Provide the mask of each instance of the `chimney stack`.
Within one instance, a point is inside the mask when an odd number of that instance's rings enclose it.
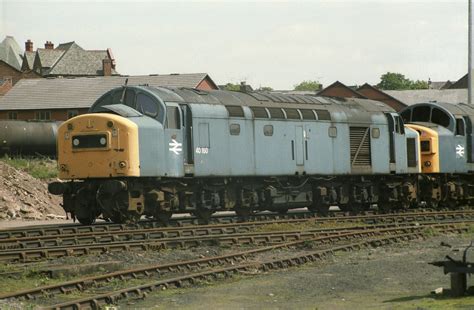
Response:
[[[111,76],[112,74],[112,60],[108,58],[104,58],[102,61],[103,67],[103,76]]]
[[[33,52],[33,43],[29,38],[25,43],[25,51],[28,52]]]
[[[45,49],[54,49],[54,44],[50,41],[46,41],[44,47],[45,45]]]

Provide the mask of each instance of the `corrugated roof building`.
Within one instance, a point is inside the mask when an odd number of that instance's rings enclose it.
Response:
[[[195,88],[205,90],[218,89],[213,80],[205,73],[189,74],[152,75],[144,76],[121,76],[99,77],[61,78],[31,79],[24,79],[20,81],[4,96],[0,98],[0,119],[15,119],[30,120],[34,119],[45,120],[65,120],[73,116],[87,112],[88,108],[103,94],[113,88],[124,85],[128,78],[128,85],[136,85],[147,84],[151,86]]]
[[[424,89],[422,90],[402,90],[384,91],[386,93],[407,105],[412,105],[418,103],[434,101],[441,102],[457,104],[458,103],[467,103],[467,97],[468,89]]]

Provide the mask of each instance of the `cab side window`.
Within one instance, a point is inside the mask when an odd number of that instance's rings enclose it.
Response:
[[[464,136],[465,134],[465,129],[464,120],[460,118],[456,118],[456,135]]]
[[[124,102],[125,100],[124,104],[133,108],[135,108],[135,91],[132,90],[127,88],[125,95]]]
[[[137,96],[137,110],[144,114],[154,118],[158,115],[158,105],[155,100],[147,95],[140,93]]]

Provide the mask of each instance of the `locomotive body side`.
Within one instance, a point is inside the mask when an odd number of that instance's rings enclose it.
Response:
[[[118,222],[135,221],[145,214],[166,222],[173,213],[192,213],[206,220],[214,211],[233,210],[242,216],[261,210],[285,212],[290,208],[305,207],[325,215],[331,205],[339,205],[342,210],[368,209],[373,204],[379,204],[383,209],[404,208],[416,204],[417,178],[415,173],[419,171],[418,136],[415,131],[407,135],[400,117],[390,108],[379,102],[357,99],[334,99],[322,97],[217,91],[205,92],[191,89],[126,86],[109,91],[96,101],[88,114],[68,120],[60,129],[58,153],[62,179],[71,181],[50,184],[50,193],[63,195],[64,209],[84,223],[91,223],[99,216]],[[101,138],[105,138],[105,145],[100,145]]]

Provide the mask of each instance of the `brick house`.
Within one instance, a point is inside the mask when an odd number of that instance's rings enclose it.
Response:
[[[366,98],[382,102],[391,107],[397,111],[401,110],[407,106],[407,104],[392,96],[386,91],[383,91],[367,83],[365,83],[357,89],[357,92],[363,94]]]
[[[357,91],[353,89],[338,81],[337,81],[332,84],[326,87],[317,93],[318,96],[336,97],[345,98],[356,98],[367,99],[366,97]]]
[[[25,50],[23,53],[16,40],[11,36],[6,36],[4,40],[0,43],[0,96],[5,95],[19,80],[24,79],[47,77],[68,77],[97,76],[106,76],[119,75],[115,69],[116,65],[116,61],[110,48],[105,50],[85,50],[76,43],[72,42],[60,44],[55,48],[52,42],[48,41],[44,44],[44,48],[34,49],[33,43],[30,39],[25,42]]]
[[[60,44],[55,48],[53,43],[50,41],[45,42],[45,48],[39,48],[33,52],[33,43],[29,39],[25,44],[25,51],[21,68],[23,70],[31,70],[44,77],[67,77],[72,76],[76,77],[87,76],[104,76],[119,75],[115,69],[116,63],[112,52],[110,48],[103,50],[85,50],[73,41],[71,42]]]
[[[318,92],[319,93],[316,95],[332,97],[351,98],[371,99],[382,102],[391,107],[397,111],[401,110],[407,106],[407,104],[396,98],[387,92],[379,89],[366,83],[361,86],[357,88],[349,87],[338,81],[337,81]]]
[[[128,78],[128,85],[138,85],[147,84],[151,86],[196,88],[203,90],[219,89],[212,79],[205,73],[190,74],[151,75],[145,76],[122,76],[63,78],[31,79],[22,79],[4,96],[0,98],[0,119],[39,120],[47,120],[64,121],[71,117],[88,112],[89,108],[99,97],[110,89],[123,85]]]
[[[37,78],[42,77],[31,70],[22,70],[21,67],[23,59],[21,50],[14,38],[10,36],[6,36],[4,40],[0,44],[0,96],[4,95],[7,92],[22,78]]]

